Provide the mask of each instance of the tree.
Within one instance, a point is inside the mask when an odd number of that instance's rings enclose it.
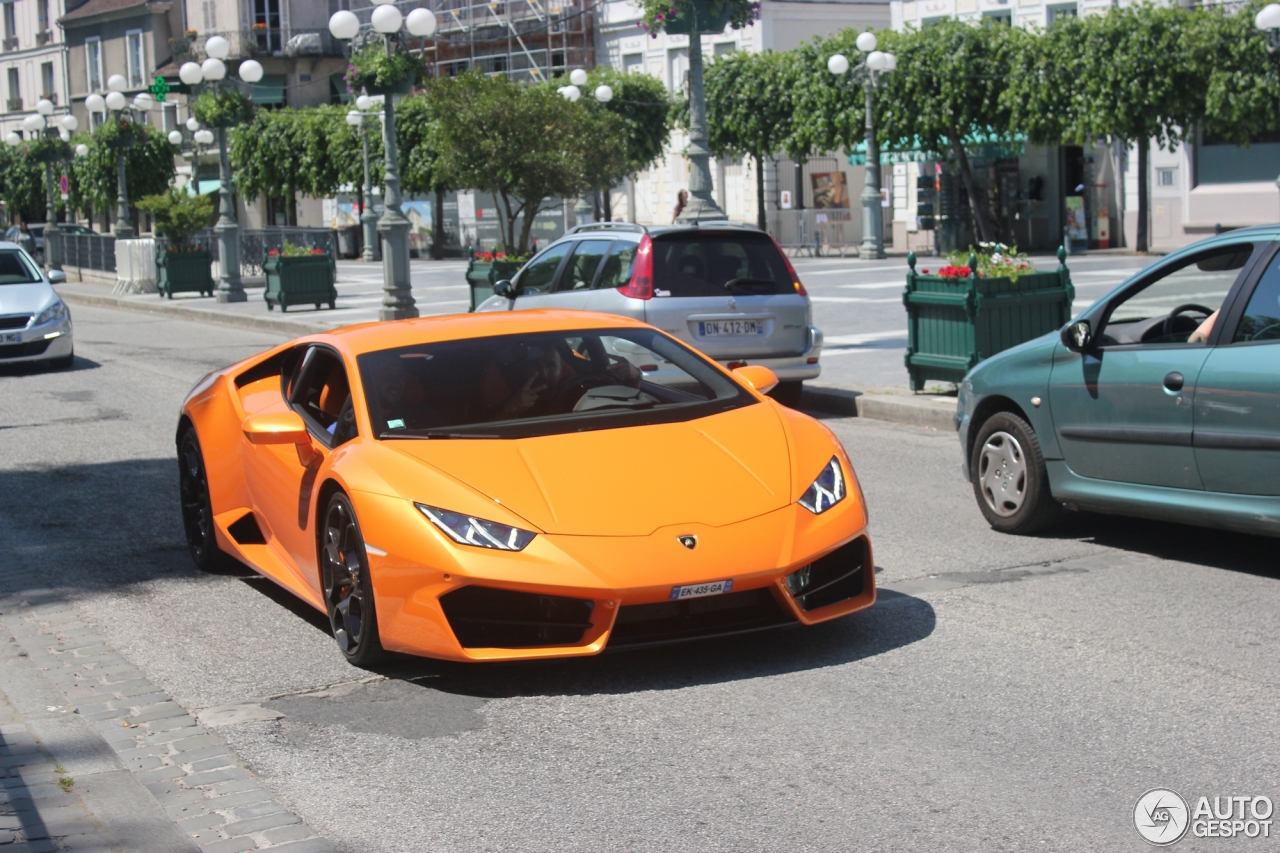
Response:
[[[717,58],[707,69],[704,83],[708,108],[708,142],[714,157],[752,157],[755,165],[758,226],[763,230],[767,228],[764,183],[764,160],[781,150],[792,133],[793,106],[792,91],[797,66],[795,54],[781,54],[770,51],[759,53],[738,51]]]
[[[70,165],[70,203],[73,208],[105,211],[114,208],[118,195],[118,149],[111,145],[124,134],[133,133],[134,144],[123,149],[127,190],[130,201],[135,201],[145,196],[161,194],[167,191],[176,174],[174,162],[175,149],[162,132],[144,123],[122,124],[110,119],[89,134],[80,136],[74,142],[85,142],[88,147],[87,156],[74,158]]]
[[[526,254],[535,215],[553,200],[576,196],[596,187],[604,174],[616,173],[624,154],[621,129],[612,114],[591,110],[585,104],[566,101],[550,84],[524,86],[499,75],[490,78],[473,71],[458,77],[435,79],[427,90],[437,122],[440,146],[438,165],[456,186],[466,186],[493,194],[502,212],[499,223],[504,245]]]
[[[1185,31],[1187,50],[1196,75],[1203,81],[1204,101],[1200,124],[1205,133],[1231,144],[1248,145],[1257,137],[1280,126],[1280,103],[1276,64],[1268,51],[1265,35],[1256,29],[1253,18],[1267,0],[1254,0],[1232,14],[1224,6],[1208,5],[1195,13]]]
[[[232,130],[230,151],[238,190],[250,199],[263,195],[292,199],[296,193],[317,199],[333,195],[345,184],[363,185],[363,162],[360,136],[344,121],[349,108],[345,105],[325,105],[299,109],[259,110],[252,123],[239,126]],[[371,149],[371,160],[378,163],[375,180],[381,181],[381,165]],[[379,134],[372,132],[371,146]],[[380,138],[376,144],[380,155]]]
[[[673,103],[662,81],[651,75],[640,72],[622,73],[608,66],[599,66],[590,73],[583,102],[616,116],[622,135],[623,151],[620,175],[608,176],[605,191],[606,218],[611,218],[609,188],[647,168],[662,155],[669,140],[673,114]],[[600,85],[610,86],[613,96],[608,102],[600,103],[593,96]]]
[[[396,105],[396,127],[402,186],[406,194],[434,194],[432,225],[432,257],[442,260],[445,240],[443,210],[445,194],[456,189],[440,160],[439,124],[435,120],[430,99],[423,95],[400,100]]]
[[[877,140],[888,147],[917,148],[954,162],[967,192],[979,241],[990,241],[996,238],[984,198],[971,165],[967,148],[977,143],[1012,139],[1013,133],[1008,107],[1000,97],[1008,82],[1009,67],[1035,36],[1010,26],[981,26],[948,19],[922,31],[879,33],[880,49],[897,56],[897,70],[880,76],[874,99]],[[815,40],[799,50],[802,71],[797,80],[795,125],[788,148],[794,151],[851,149],[865,139],[865,97],[862,84],[830,74],[825,65],[831,54],[842,53],[853,61],[862,56],[855,46],[857,31],[845,30],[829,38]]]
[[[1138,147],[1138,221],[1136,249],[1145,252],[1149,246],[1149,141],[1154,139],[1161,148],[1174,149],[1204,110],[1207,75],[1192,60],[1197,36],[1193,31],[1198,14],[1181,7],[1138,6],[1109,8],[1108,12],[1055,26],[1017,59],[1012,84],[1002,98],[1013,124],[1026,130],[1031,140],[1043,144],[1077,143],[1113,137]]]
[[[41,222],[47,217],[44,181],[45,167],[29,155],[28,146],[12,147],[5,145],[0,147],[0,193],[11,215],[15,215],[25,222]]]

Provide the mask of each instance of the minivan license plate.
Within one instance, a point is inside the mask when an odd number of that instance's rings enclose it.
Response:
[[[733,579],[707,583],[673,587],[670,597],[672,601],[729,593],[733,585]]]
[[[763,323],[753,320],[729,320],[725,321],[699,321],[699,335],[703,337],[724,336],[743,336],[764,334],[765,328]]]

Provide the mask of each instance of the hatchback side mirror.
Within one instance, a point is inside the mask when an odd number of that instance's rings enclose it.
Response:
[[[510,280],[500,280],[494,284],[493,289],[495,294],[513,301],[517,298],[517,292],[515,287]]]
[[[65,272],[58,270],[52,270],[47,273],[47,278],[50,284],[58,284],[65,283],[67,279]]]
[[[1090,348],[1093,340],[1091,326],[1088,320],[1080,320],[1068,325],[1062,330],[1061,337],[1062,342],[1067,349],[1074,352],[1082,352]]]

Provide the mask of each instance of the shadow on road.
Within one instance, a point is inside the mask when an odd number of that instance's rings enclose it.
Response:
[[[101,366],[98,362],[76,355],[71,368],[53,368],[47,362],[39,361],[16,363],[0,364],[0,377],[9,376],[23,376],[47,373],[64,373],[95,369]]]

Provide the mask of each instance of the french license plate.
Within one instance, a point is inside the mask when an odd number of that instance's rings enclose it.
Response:
[[[7,332],[2,334],[2,343],[22,343],[22,332]]]
[[[765,333],[765,325],[759,321],[751,320],[728,320],[724,321],[699,321],[699,335],[703,337],[760,335]]]
[[[670,597],[673,601],[714,595],[727,594],[732,590],[733,579],[700,584],[673,587]]]

